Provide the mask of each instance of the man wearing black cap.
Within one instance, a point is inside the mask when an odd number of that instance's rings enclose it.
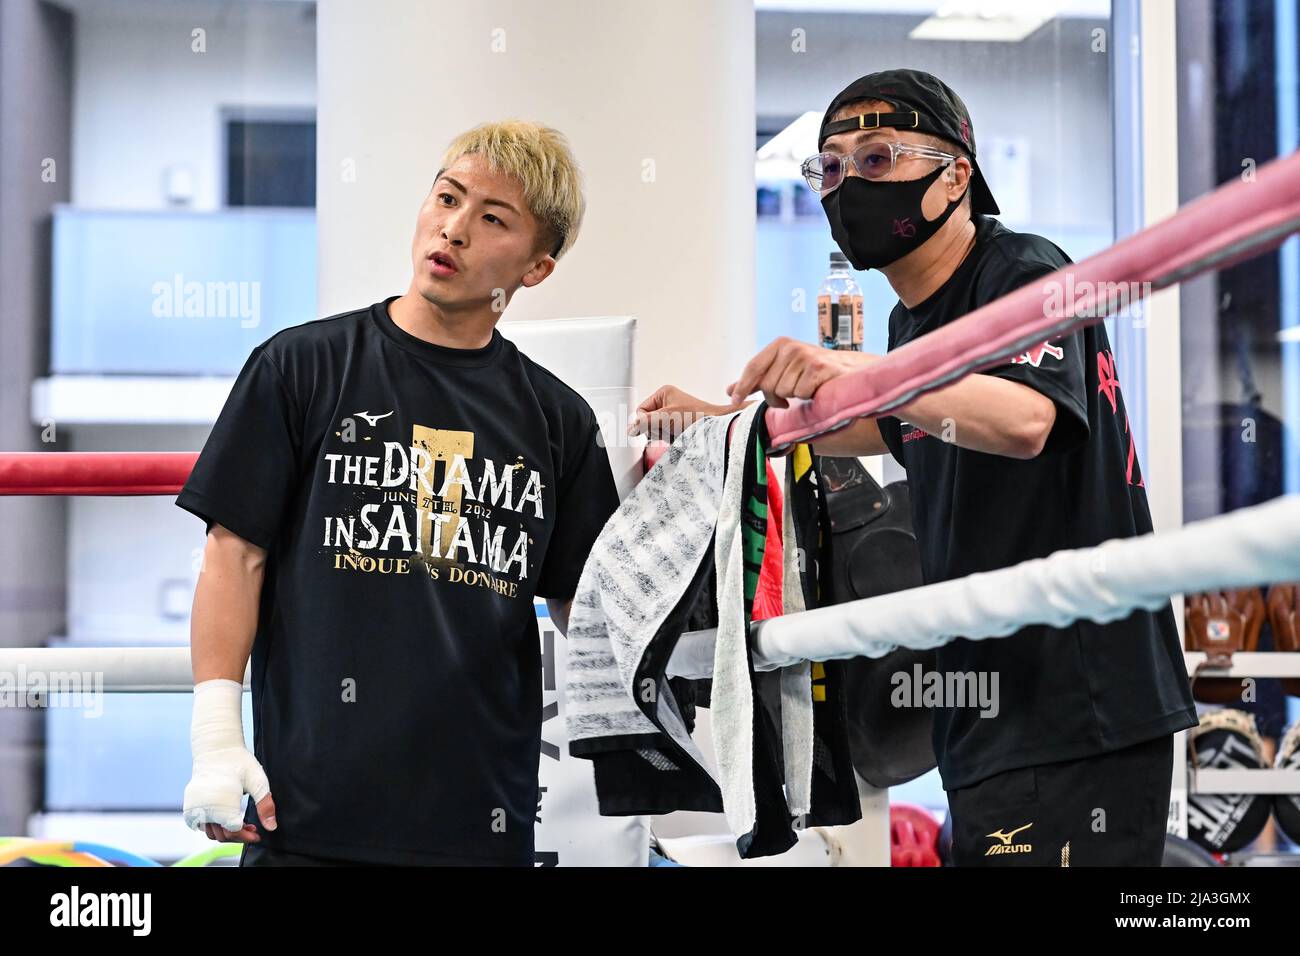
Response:
[[[1173,733],[1198,724],[1171,605],[1104,624],[1083,620],[1062,629],[1033,625],[1001,640],[955,640],[938,650],[937,669],[952,687],[954,677],[997,684],[1000,699],[992,709],[948,700],[937,710],[933,742],[953,821],[953,859],[959,865],[1160,865],[1171,789]],[[1100,323],[1031,349],[1006,365],[969,376],[878,419],[866,419],[812,442],[815,453],[833,456],[891,454],[907,469],[925,582],[935,583],[1153,530],[1111,346]],[[988,215],[1000,212],[977,164],[973,126],[962,99],[936,77],[916,70],[891,70],[860,78],[833,99],[822,122],[818,154],[804,163],[805,176],[819,195],[836,242],[856,269],[880,268],[899,298],[889,318],[889,351],[1071,263],[1064,252],[1043,237],[1012,232]],[[829,350],[782,337],[760,351],[729,390],[733,404],[711,405],[666,385],[641,404],[633,433],[689,417],[732,409],[756,390],[779,408],[791,397],[811,398],[821,383],[879,360],[865,353]]]

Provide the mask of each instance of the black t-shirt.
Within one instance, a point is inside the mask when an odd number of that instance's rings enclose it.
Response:
[[[1097,324],[1028,351],[1011,362],[980,373],[1024,384],[1052,399],[1057,418],[1041,455],[1028,461],[967,450],[891,415],[879,419],[882,434],[896,460],[907,470],[924,580],[933,583],[1005,567],[1052,553],[1151,532],[1153,525],[1105,324]],[[1062,629],[1033,625],[1005,638],[954,641],[938,650],[937,670],[985,676],[986,688],[998,674],[999,713],[982,718],[979,705],[937,709],[933,743],[946,790],[968,786],[1003,770],[1095,755],[1191,727],[1197,722],[1172,608],[1168,603],[1156,612],[1139,611],[1107,625],[1084,620]],[[1071,262],[1060,249],[1043,237],[1012,232],[993,219],[977,215],[975,246],[942,288],[910,310],[898,302],[889,318],[890,351]]]
[[[261,831],[263,845],[293,852],[379,863],[531,863],[538,784],[542,688],[534,596],[570,599],[594,539],[620,502],[594,412],[578,393],[522,354],[496,330],[483,349],[454,349],[425,342],[398,328],[387,312],[391,300],[285,330],[253,350],[176,504],[268,550],[252,666],[255,753],[267,773],[277,812],[277,831]],[[251,801],[245,819],[258,823]]]

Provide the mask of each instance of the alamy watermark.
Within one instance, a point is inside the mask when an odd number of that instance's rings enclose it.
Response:
[[[179,272],[169,281],[154,282],[150,290],[153,296],[152,313],[157,318],[239,318],[241,328],[253,328],[260,325],[260,281],[188,281]]]
[[[1089,280],[1075,280],[1073,271],[1066,271],[1064,281],[1052,279],[1043,283],[1041,289],[1043,296],[1043,316],[1048,317],[1062,317],[1068,315],[1080,317],[1103,317],[1120,313],[1129,309],[1151,295],[1153,285],[1149,282],[1096,282]]]
[[[97,718],[103,714],[103,672],[29,670],[21,663],[16,671],[0,671],[0,708],[27,708],[40,709],[53,707],[82,709],[86,718]]]
[[[996,717],[999,712],[999,672],[925,671],[919,662],[914,664],[911,671],[896,671],[891,677],[892,690],[890,700],[892,706],[900,708],[940,707],[953,708],[979,707],[982,719]]]

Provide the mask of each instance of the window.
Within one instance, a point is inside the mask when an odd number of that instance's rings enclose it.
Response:
[[[315,207],[316,125],[314,120],[262,119],[229,116],[225,121],[224,154],[226,206]]]

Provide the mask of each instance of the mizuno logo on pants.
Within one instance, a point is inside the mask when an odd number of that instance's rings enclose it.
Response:
[[[1016,844],[1012,842],[1016,835],[1032,826],[1032,822],[1007,833],[999,830],[985,836],[1001,841],[990,846],[986,852],[986,856],[1014,853],[1027,853],[1032,852],[1032,844],[1024,843]]]

